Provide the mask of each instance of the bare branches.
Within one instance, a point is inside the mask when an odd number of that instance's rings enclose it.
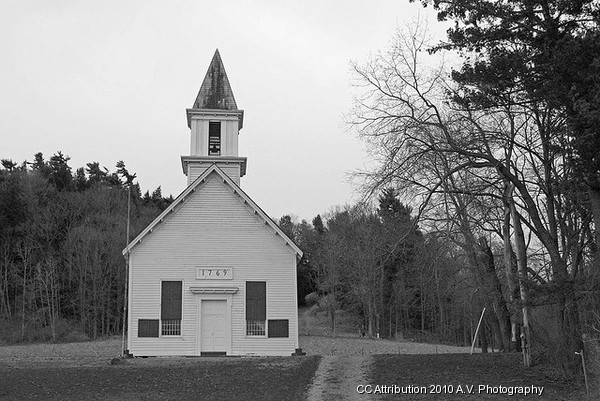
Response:
[[[559,141],[566,125],[564,117],[544,103],[522,103],[514,100],[495,108],[475,109],[466,104],[456,105],[450,97],[463,90],[448,79],[449,73],[439,57],[431,57],[427,34],[422,25],[417,23],[405,31],[399,30],[393,43],[387,51],[377,53],[363,65],[353,64],[360,92],[349,122],[359,137],[368,144],[375,164],[373,169],[354,173],[363,181],[363,194],[367,200],[383,188],[391,186],[398,189],[404,200],[418,207],[418,219],[425,222],[441,208],[450,220],[457,207],[466,207],[473,224],[484,231],[500,233],[502,224],[503,182],[510,182],[515,188],[514,203],[522,222],[535,238],[534,244],[543,247],[555,264],[562,265],[564,270],[569,263],[574,263],[577,252],[563,252],[574,244],[580,244],[582,219],[587,218],[572,208],[568,209],[570,194],[558,183],[568,177],[567,158],[557,157],[565,152]],[[462,206],[450,201],[460,196]]]

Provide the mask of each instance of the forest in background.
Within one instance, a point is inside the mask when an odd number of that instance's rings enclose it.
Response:
[[[305,253],[298,266],[298,303],[313,306],[327,313],[331,321],[330,334],[346,334],[336,329],[336,315],[341,309],[356,316],[357,332],[372,338],[407,339],[421,339],[469,346],[473,337],[476,321],[481,311],[474,295],[474,276],[486,272],[466,270],[463,254],[451,244],[441,242],[438,234],[420,232],[410,208],[401,203],[395,189],[386,189],[378,198],[378,208],[362,203],[337,208],[322,217],[318,214],[310,223],[306,221],[297,222],[290,216],[284,216],[278,221],[282,230],[300,246]],[[483,336],[486,353],[488,349],[486,331]]]
[[[73,171],[68,163],[70,158],[58,152],[45,161],[41,152],[35,155],[33,161],[18,164],[8,159],[2,159],[0,173],[0,344],[5,343],[40,341],[67,341],[97,338],[121,332],[123,325],[123,305],[125,289],[125,261],[120,251],[126,246],[128,199],[131,195],[130,239],[136,235],[173,201],[173,197],[164,198],[159,187],[151,193],[141,194],[139,184],[133,182],[136,174],[130,174],[121,160],[113,173],[95,161]]]

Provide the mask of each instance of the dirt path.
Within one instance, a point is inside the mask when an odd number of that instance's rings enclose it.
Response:
[[[450,353],[463,353],[471,351],[468,347],[460,347],[430,344],[421,344],[408,341],[404,342],[360,337],[357,332],[352,333],[348,329],[340,336],[331,336],[325,335],[328,322],[321,321],[324,317],[311,314],[309,309],[304,309],[299,313],[301,333],[305,334],[300,337],[300,346],[309,355],[322,355],[321,361],[308,393],[308,401],[353,400],[379,400],[379,395],[359,394],[356,386],[369,384],[374,385],[370,380],[374,366],[374,355],[383,354],[427,354]],[[346,329],[352,325],[346,324]]]
[[[367,384],[367,378],[371,368],[372,356],[323,356],[308,393],[308,401],[350,400],[348,401],[369,400],[374,400],[374,398],[365,394],[359,394],[357,391],[357,386],[363,384]]]

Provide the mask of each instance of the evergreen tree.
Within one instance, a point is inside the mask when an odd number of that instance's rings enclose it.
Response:
[[[101,169],[98,162],[92,162],[86,164],[86,168],[85,170],[88,175],[88,180],[90,185],[95,185],[106,182],[107,172],[106,168]]]
[[[50,182],[60,191],[67,190],[71,190],[73,186],[73,177],[71,172],[71,168],[68,164],[70,157],[64,155],[59,150],[55,155],[51,156],[49,163],[50,171]]]

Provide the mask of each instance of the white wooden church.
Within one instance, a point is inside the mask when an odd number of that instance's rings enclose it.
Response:
[[[240,179],[245,175],[247,158],[238,156],[238,136],[243,124],[244,112],[237,107],[221,58],[217,49],[191,110],[187,108],[187,120],[191,133],[190,155],[181,157],[183,171],[187,178],[188,186],[163,213],[159,216],[122,251],[129,265],[127,351],[134,356],[201,355],[289,355],[299,352],[296,275],[297,260],[303,253],[240,187]]]

